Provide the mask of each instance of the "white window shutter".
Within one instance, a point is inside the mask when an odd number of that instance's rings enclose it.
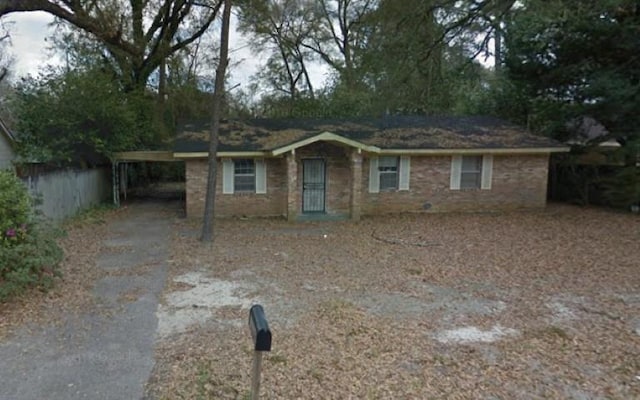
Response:
[[[379,180],[378,161],[378,157],[371,157],[369,164],[369,193],[379,193]]]
[[[234,194],[234,163],[232,159],[223,159],[222,165],[223,167],[223,186],[222,184],[223,190],[223,194]]]
[[[410,170],[410,156],[400,156],[399,175],[399,190],[409,190]]]
[[[450,190],[460,190],[460,185],[462,166],[462,155],[453,155],[451,161]]]
[[[492,183],[493,155],[484,155],[483,158],[482,166],[481,189],[486,190],[491,189]]]
[[[267,182],[266,167],[266,163],[264,159],[255,159],[255,165],[256,183],[255,185],[257,194],[267,194]]]

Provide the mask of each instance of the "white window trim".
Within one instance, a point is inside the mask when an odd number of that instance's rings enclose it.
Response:
[[[260,158],[254,159],[255,173],[255,188],[254,192],[241,192],[244,193],[267,194],[267,184],[266,161]],[[223,181],[222,190],[223,194],[235,194],[234,180],[235,172],[234,160],[230,158],[225,158],[222,160],[223,174],[222,172]]]
[[[267,194],[267,182],[266,165],[266,161],[263,159],[255,159],[255,174],[256,178],[255,189],[256,194]]]
[[[222,160],[223,172],[223,194],[234,194],[234,163],[232,159],[226,158]]]
[[[482,190],[490,190],[492,187],[493,162],[493,155],[484,155],[482,164],[481,187]]]
[[[405,155],[400,157],[399,168],[399,174],[398,191],[407,191],[411,188],[409,187],[410,179],[410,156]]]
[[[482,155],[482,162],[481,181],[480,190],[490,190],[492,186],[493,162],[493,155],[487,154]],[[450,186],[450,190],[461,190],[460,184],[462,172],[462,155],[453,155],[451,161]]]
[[[379,193],[379,184],[378,161],[378,157],[371,157],[369,164],[369,193]]]

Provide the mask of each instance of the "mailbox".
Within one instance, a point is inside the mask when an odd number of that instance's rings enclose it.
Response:
[[[254,344],[254,351],[271,351],[271,331],[269,330],[268,323],[266,319],[263,307],[257,304],[251,307],[249,317],[249,324]]]

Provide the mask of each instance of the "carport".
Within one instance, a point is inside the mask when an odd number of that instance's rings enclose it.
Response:
[[[113,204],[120,207],[121,197],[123,193],[125,201],[127,197],[128,179],[127,169],[129,165],[133,163],[152,162],[166,163],[169,162],[182,162],[183,160],[174,158],[173,151],[129,151],[115,153],[112,158],[112,178]]]

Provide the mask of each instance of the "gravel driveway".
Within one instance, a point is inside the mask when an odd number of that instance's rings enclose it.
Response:
[[[158,311],[159,337],[156,366],[146,392],[150,398],[165,399],[219,398],[242,399],[248,396],[252,352],[246,324],[248,308],[253,302],[263,304],[273,329],[273,351],[265,357],[262,397],[272,399],[396,399],[400,398],[537,399],[640,399],[640,220],[636,215],[567,206],[552,205],[543,211],[490,214],[405,215],[367,218],[360,222],[315,222],[291,224],[276,220],[230,220],[218,222],[215,248],[202,247],[197,241],[198,222],[181,221],[175,225],[170,258],[170,278]]]

